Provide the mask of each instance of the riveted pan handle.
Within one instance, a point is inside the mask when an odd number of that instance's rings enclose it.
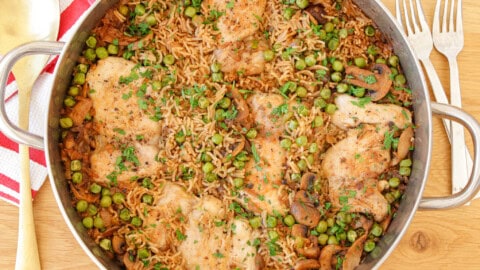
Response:
[[[16,62],[22,57],[30,55],[42,54],[53,55],[60,54],[64,46],[64,42],[40,41],[27,43],[15,48],[3,57],[0,62],[0,131],[4,133],[9,138],[21,144],[24,144],[34,148],[40,149],[44,149],[44,139],[40,136],[21,129],[10,121],[6,112],[5,105],[5,92],[8,75]]]
[[[469,131],[472,136],[474,151],[474,155],[473,166],[470,178],[467,184],[461,191],[450,196],[440,197],[426,197],[421,199],[419,208],[423,210],[429,210],[448,209],[458,207],[470,201],[476,195],[480,188],[480,126],[475,118],[459,108],[449,105],[431,102],[431,107],[433,114],[445,118],[458,122],[464,126]]]

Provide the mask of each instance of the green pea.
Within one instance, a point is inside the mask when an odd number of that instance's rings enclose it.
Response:
[[[302,116],[308,116],[310,114],[310,110],[305,106],[304,105],[301,105],[297,108],[297,112]]]
[[[79,212],[83,212],[87,211],[88,206],[88,202],[84,200],[79,200],[76,204],[76,210]]]
[[[391,177],[393,178],[390,178],[388,182],[390,187],[393,188],[394,188],[398,187],[400,183],[400,179],[396,177]]]
[[[241,178],[234,178],[233,181],[234,187],[238,189],[243,187],[244,184],[244,180]]]
[[[125,195],[123,193],[117,192],[114,195],[113,193],[112,199],[113,203],[117,204],[121,204],[125,202]]]
[[[388,59],[388,63],[391,67],[395,67],[398,66],[399,62],[399,60],[398,56],[394,55],[390,56]]]
[[[275,53],[271,50],[267,50],[263,52],[263,54],[264,60],[268,62],[273,60],[275,56]]]
[[[375,31],[376,32],[374,27],[370,25],[369,25],[365,27],[364,31],[367,36],[372,37],[375,35]]]
[[[144,248],[137,250],[137,254],[140,260],[141,259],[146,259],[150,256],[150,252],[146,249]]]
[[[295,130],[299,126],[298,121],[294,120],[291,120],[287,123],[287,127],[291,130]]]
[[[324,120],[322,116],[315,116],[314,121],[313,119],[312,125],[314,128],[323,126],[324,122]]]
[[[308,92],[306,88],[301,86],[299,86],[298,88],[297,86],[296,92],[297,96],[301,98],[303,98],[307,96]]]
[[[246,137],[249,139],[253,139],[257,137],[258,133],[257,130],[252,128],[253,129],[248,130],[247,134],[246,132]]]
[[[399,172],[399,174],[405,176],[409,176],[411,173],[411,168],[409,167],[400,167]]]
[[[183,131],[180,131],[175,134],[175,141],[179,144],[181,144],[185,142],[186,138],[185,133],[184,135]]]
[[[328,104],[325,109],[325,112],[331,115],[337,110],[337,108],[335,104]]]
[[[308,7],[309,4],[309,0],[296,0],[296,5],[301,9],[306,9],[304,8]]]
[[[395,190],[391,192],[395,199],[395,200],[399,199],[402,195],[403,194],[399,191],[401,190]]]
[[[392,75],[393,76],[395,76],[399,73],[397,68],[393,67],[390,68]]]
[[[292,173],[291,176],[291,180],[295,182],[297,182],[301,180],[301,174],[297,173]]]
[[[94,49],[90,48],[89,48],[85,50],[84,53],[85,58],[90,61],[94,61],[95,60],[97,56]]]
[[[101,200],[100,201],[100,206],[106,208],[111,206],[112,202],[112,197],[107,195],[108,196],[102,196]]]
[[[127,16],[129,12],[129,10],[128,6],[124,5],[121,5],[118,9],[118,10],[123,16]]]
[[[112,246],[111,240],[107,238],[105,238],[100,241],[99,245],[102,249],[107,250],[105,251],[111,250]]]
[[[86,76],[85,73],[79,72],[77,72],[74,76],[72,83],[75,84],[82,85],[84,84],[86,80]]]
[[[324,233],[326,232],[328,228],[328,224],[326,220],[321,220],[318,224],[315,229],[318,233]]]
[[[286,226],[291,227],[295,224],[295,219],[292,215],[288,215],[284,217],[283,221]]]
[[[382,64],[386,64],[387,61],[383,58],[377,58],[375,61],[375,63]]]
[[[152,205],[153,203],[153,196],[149,194],[144,194],[142,197],[142,202],[148,204],[148,205]]]
[[[340,82],[342,79],[342,73],[340,72],[333,72],[331,75],[331,80],[334,82]]]
[[[82,162],[79,160],[72,160],[70,164],[70,167],[71,171],[80,171],[82,167]]]
[[[334,218],[330,217],[331,218],[327,218],[327,223],[328,227],[333,227],[335,225],[335,221]]]
[[[76,67],[77,72],[86,73],[87,73],[88,69],[88,65],[84,64],[78,64]]]
[[[97,47],[95,50],[95,52],[96,54],[99,59],[103,59],[107,58],[109,54],[108,55],[108,50],[104,47]]]
[[[270,230],[269,232],[268,230],[268,236],[270,240],[275,240],[279,238],[279,236],[278,232],[274,230]]]
[[[216,73],[212,73],[211,77],[213,82],[222,82],[223,80],[223,73],[221,72],[214,72]]]
[[[348,84],[344,83],[339,83],[338,85],[337,83],[336,90],[339,93],[344,93],[348,91]]]
[[[72,182],[75,184],[80,184],[82,182],[83,178],[83,174],[80,172],[74,172],[72,175]]]
[[[89,204],[88,209],[87,207],[87,212],[88,214],[93,216],[93,215],[97,214],[98,210],[96,206],[92,204]]]
[[[202,170],[204,173],[208,173],[212,172],[215,168],[215,167],[211,162],[207,162],[202,166]]]
[[[358,98],[363,97],[366,93],[366,89],[362,87],[352,87],[351,89],[352,93],[355,97],[360,97]]]
[[[131,220],[131,224],[137,227],[141,226],[143,222],[141,218],[137,216],[133,217]]]
[[[166,65],[173,65],[175,62],[175,58],[172,54],[168,54],[166,55],[165,55],[163,59],[163,63]]]
[[[295,64],[295,68],[298,70],[304,70],[306,67],[306,63],[304,59],[299,59],[297,60],[296,60]]]
[[[273,228],[277,226],[277,221],[276,217],[272,216],[267,216],[266,223],[267,227],[269,228]]]
[[[239,169],[239,170],[244,168],[245,167],[245,163],[244,161],[236,160],[232,162],[234,163],[233,164],[235,168]]]
[[[124,208],[120,210],[119,216],[121,220],[126,221],[130,220],[130,211],[126,208]]]
[[[333,61],[332,65],[332,69],[335,71],[342,72],[344,70],[344,66],[342,62],[338,60],[334,60],[336,61]]]
[[[377,223],[374,223],[373,225],[370,233],[374,236],[378,237],[382,235],[383,231],[382,227]]]
[[[212,157],[206,153],[204,151],[201,155],[201,161],[205,162],[209,162],[212,161]]]
[[[328,46],[329,50],[333,51],[337,49],[340,43],[338,39],[337,38],[334,38],[330,39],[327,46]]]
[[[338,35],[340,38],[346,38],[348,35],[348,30],[344,28],[343,28],[339,30]]]
[[[284,140],[283,138],[280,142],[280,146],[285,149],[290,149],[290,148],[292,144],[291,140],[286,138]]]
[[[339,242],[338,241],[336,236],[332,235],[331,234],[328,238],[327,243],[330,245],[338,245]]]
[[[317,153],[319,149],[317,143],[314,143],[310,144],[309,148],[309,152],[312,153]]]
[[[354,64],[358,67],[362,68],[366,67],[367,63],[365,59],[366,58],[360,57],[358,57],[354,59]]]
[[[113,44],[109,44],[107,47],[107,52],[111,55],[117,55],[119,51],[119,47],[118,46]]]
[[[225,111],[222,109],[217,109],[215,112],[215,120],[218,121],[223,121],[225,118]]]
[[[111,195],[110,189],[109,189],[105,187],[105,188],[102,189],[101,195],[103,196],[107,196]]]
[[[367,240],[364,245],[364,251],[366,252],[370,252],[374,250],[376,246],[375,242],[372,240]]]
[[[400,86],[405,84],[406,83],[406,79],[404,75],[402,74],[398,74],[394,77],[394,81],[395,85]]]
[[[86,217],[82,219],[82,223],[85,228],[90,229],[93,227],[93,218],[89,216],[87,217]]]
[[[316,98],[314,101],[314,106],[317,108],[324,108],[327,106],[327,102],[324,99],[320,98]]]
[[[134,11],[137,16],[141,16],[145,14],[146,10],[144,5],[140,4],[137,4],[135,7]]]
[[[93,48],[94,49],[96,47],[97,43],[97,39],[93,36],[89,36],[85,42],[86,44],[89,48]]]
[[[212,138],[212,142],[217,145],[218,145],[222,144],[223,140],[223,136],[221,134],[217,133],[213,135]]]
[[[221,64],[217,62],[215,62],[211,64],[210,68],[212,72],[217,73],[215,72],[220,72],[221,70]]]
[[[307,162],[303,159],[299,160],[297,163],[297,167],[298,167],[300,171],[305,171],[307,168]]]
[[[405,159],[401,161],[399,165],[401,166],[399,167],[411,167],[412,164],[412,160],[410,159]]]
[[[389,204],[393,203],[396,199],[394,195],[393,194],[389,192],[389,193],[384,194],[384,196],[386,200]]]
[[[101,192],[102,187],[96,183],[93,183],[90,187],[90,192],[94,193],[92,194],[97,194]]]
[[[209,106],[209,102],[208,98],[204,97],[200,97],[198,100],[198,104],[199,108],[204,109],[205,109]]]
[[[226,109],[230,107],[231,103],[231,99],[227,97],[223,97],[219,102],[218,104],[221,108]]]
[[[184,12],[185,16],[192,18],[196,15],[197,12],[195,8],[191,6],[188,6],[185,10]]]
[[[68,95],[73,96],[71,97],[77,96],[80,92],[80,91],[79,87],[75,86],[71,86],[68,91]]]
[[[94,218],[93,222],[93,226],[98,229],[103,229],[104,227],[104,222],[102,218],[98,216]]]
[[[305,146],[307,144],[308,140],[307,136],[303,135],[296,138],[296,144],[299,146]]]
[[[247,152],[245,151],[241,151],[235,158],[235,159],[240,161],[244,161],[244,162],[249,160],[248,155],[247,157]]]
[[[347,237],[348,241],[352,243],[355,242],[356,238],[357,240],[358,235],[356,231],[354,230],[349,230],[347,233]]]
[[[315,65],[316,63],[316,59],[315,55],[312,54],[305,57],[305,62],[307,66],[311,67]]]
[[[295,14],[295,10],[289,7],[288,7],[284,9],[283,13],[283,17],[288,20],[290,20],[293,16]]]
[[[332,22],[328,22],[324,24],[324,30],[328,33],[332,32],[335,28],[335,26]]]
[[[318,243],[321,245],[326,245],[329,238],[329,236],[327,234],[323,233],[319,235],[318,238]]]
[[[205,180],[210,183],[211,183],[217,180],[218,178],[217,174],[210,172],[211,173],[207,173],[205,176]]]
[[[254,217],[249,219],[249,223],[253,229],[257,229],[257,228],[261,227],[262,223],[262,218],[257,216],[258,217]]]
[[[331,96],[331,90],[328,88],[323,88],[320,92],[320,97],[321,97],[326,100],[328,100]]]

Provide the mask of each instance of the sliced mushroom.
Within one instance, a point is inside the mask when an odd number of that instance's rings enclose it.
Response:
[[[365,241],[367,237],[366,233],[360,237],[356,240],[355,241],[347,251],[345,255],[344,260],[342,266],[343,270],[352,270],[360,264],[361,257],[363,250],[363,246]]]
[[[316,259],[319,257],[320,253],[320,248],[318,246],[314,246],[310,247],[296,248],[297,253],[307,258],[312,259]]]
[[[408,155],[414,134],[413,128],[412,127],[408,127],[402,132],[399,138],[398,144],[397,151],[394,155],[394,156],[391,161],[391,166],[395,166],[396,165]]]
[[[114,235],[112,238],[112,247],[114,252],[118,254],[122,254],[125,253],[125,247],[126,247],[125,243],[125,239],[117,235]]]
[[[240,153],[245,147],[245,139],[242,135],[241,140],[241,141],[237,143],[231,153],[232,156],[234,157]]]
[[[304,203],[298,202],[299,201],[294,201],[291,205],[290,211],[295,218],[296,221],[301,224],[305,225],[309,227],[314,227],[319,223],[321,216],[320,212],[315,207],[309,206]]]
[[[300,202],[309,206],[313,206],[313,202],[311,198],[308,193],[304,190],[299,190],[299,191],[295,193],[294,200],[295,201]]]
[[[265,268],[265,262],[263,258],[260,254],[257,254],[255,258],[255,270],[260,270]]]
[[[324,24],[329,21],[328,20],[328,19],[323,16],[326,15],[327,15],[324,7],[322,4],[317,4],[313,5],[309,5],[305,10],[307,12],[314,18],[318,25],[319,24]]]
[[[319,260],[320,264],[320,269],[323,270],[331,270],[332,268],[332,264],[331,264],[333,256],[338,252],[342,250],[342,248],[338,245],[326,245],[321,251]]]
[[[91,108],[93,107],[93,103],[91,99],[84,98],[82,97],[77,97],[77,102],[72,109],[72,110],[69,114],[69,116],[72,120],[75,126],[78,126],[82,124],[85,118],[89,113]]]
[[[320,268],[320,264],[317,260],[311,259],[305,259],[307,260],[302,260],[297,262],[295,266],[295,270],[303,270],[318,269]]]
[[[345,70],[346,76],[346,81],[354,85],[368,89],[367,95],[370,96],[372,101],[377,101],[383,98],[388,93],[391,86],[393,82],[390,77],[391,73],[390,69],[387,65],[383,64],[375,64],[373,67],[373,71],[371,71],[354,66],[347,66]]]
[[[389,215],[380,223],[380,227],[381,226],[383,231],[385,232],[388,228],[390,224],[392,219],[391,215]]]
[[[303,175],[300,182],[300,189],[304,190],[308,190],[312,188],[314,184],[317,179],[317,175],[313,173],[309,172],[308,172],[304,174]]]
[[[126,269],[134,269],[135,263],[135,261],[131,261],[130,259],[130,255],[127,251],[123,257],[123,262],[125,266]]]
[[[304,225],[300,224],[294,224],[292,227],[291,234],[292,236],[297,237],[301,237],[306,238],[308,233],[308,227]]]

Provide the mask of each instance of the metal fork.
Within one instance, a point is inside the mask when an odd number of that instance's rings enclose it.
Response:
[[[429,57],[433,47],[433,43],[432,34],[426,21],[422,6],[419,0],[416,0],[414,5],[412,0],[409,0],[410,12],[407,8],[406,0],[396,0],[395,5],[396,15],[397,21],[402,28],[406,29],[408,39],[415,53],[423,65],[432,87],[433,93],[437,102],[448,104],[449,102],[439,78]],[[456,145],[452,143],[452,193],[455,193],[462,189],[468,179],[467,177],[472,165],[472,160],[468,151],[465,146],[463,135],[459,140],[455,139]],[[458,134],[451,134],[451,121],[443,119],[443,123],[448,137],[451,143],[453,138]],[[405,26],[402,21],[402,15],[400,1],[402,1],[404,14]],[[461,142],[460,139],[463,140],[463,147],[457,145]],[[417,21],[417,16],[420,23],[420,26]]]
[[[457,57],[464,45],[463,21],[462,16],[462,0],[457,1],[456,17],[454,16],[455,4],[454,0],[451,1],[449,17],[448,15],[448,6],[449,1],[445,0],[443,8],[443,20],[440,28],[440,12],[441,0],[437,0],[435,8],[432,31],[433,35],[433,41],[436,49],[448,59],[450,72],[450,104],[459,107],[462,105]],[[465,145],[464,128],[459,124],[451,121],[452,142],[452,176],[457,175],[463,176],[454,180],[453,193],[458,192],[466,185],[472,164],[471,162],[464,163],[462,159],[463,153],[467,150]],[[449,18],[448,27],[447,26],[447,16]]]

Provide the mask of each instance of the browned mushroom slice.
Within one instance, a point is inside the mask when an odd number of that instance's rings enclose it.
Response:
[[[234,158],[237,155],[244,149],[245,145],[245,138],[242,136],[240,141],[238,143],[234,144],[233,148],[230,150],[232,150],[231,154]]]
[[[310,247],[296,248],[297,253],[305,257],[305,258],[314,259],[318,258],[320,254],[320,248],[318,246],[314,246]]]
[[[321,251],[319,260],[320,264],[320,269],[323,270],[329,270],[333,269],[331,264],[333,256],[338,252],[342,250],[342,249],[343,248],[338,245],[326,245]]]
[[[377,101],[381,99],[388,93],[392,83],[390,76],[391,72],[390,68],[384,64],[375,64],[373,67],[373,71],[371,71],[354,66],[347,66],[345,70],[345,77],[347,82],[354,85],[368,89],[367,95],[370,96],[372,101]]]
[[[82,124],[85,118],[89,113],[91,108],[93,107],[93,103],[91,99],[84,98],[82,97],[77,97],[77,102],[70,113],[69,116],[72,120],[75,126],[76,125],[77,126]]]
[[[251,127],[252,123],[250,112],[248,105],[246,101],[240,92],[234,87],[230,87],[229,92],[233,100],[233,102],[237,110],[237,114],[235,118],[231,121],[242,126],[248,129]]]
[[[300,189],[304,190],[308,190],[312,188],[314,184],[317,179],[317,175],[313,173],[309,172],[306,172],[302,177],[300,183]]]
[[[326,14],[324,6],[321,4],[314,4],[316,5],[311,5],[306,8],[305,11],[309,13],[315,20],[318,24],[324,24],[329,21],[328,20],[328,19],[323,16],[326,15]]]
[[[305,238],[307,236],[308,232],[308,227],[304,225],[300,224],[294,224],[292,227],[291,234],[292,236],[297,237],[301,237]]]
[[[112,247],[114,252],[118,254],[122,254],[125,253],[125,247],[126,247],[125,243],[125,239],[117,235],[114,235],[112,238]]]
[[[296,201],[294,202],[293,202],[291,206],[290,211],[295,218],[296,221],[301,224],[305,225],[309,227],[314,227],[319,223],[321,216],[320,212],[315,207],[309,206],[304,203]]]
[[[305,270],[316,269],[320,268],[320,264],[317,260],[311,259],[305,259],[307,260],[302,260],[297,262],[295,266],[295,270]]]
[[[358,238],[347,251],[344,258],[343,265],[342,263],[343,270],[352,270],[359,265],[361,257],[363,250],[363,246],[365,241],[367,237],[367,233],[365,233],[365,234]]]
[[[395,166],[396,165],[407,156],[410,150],[411,145],[414,134],[413,128],[411,127],[407,127],[401,134],[399,138],[398,144],[397,151],[394,155],[394,156],[391,161],[391,166]]]

